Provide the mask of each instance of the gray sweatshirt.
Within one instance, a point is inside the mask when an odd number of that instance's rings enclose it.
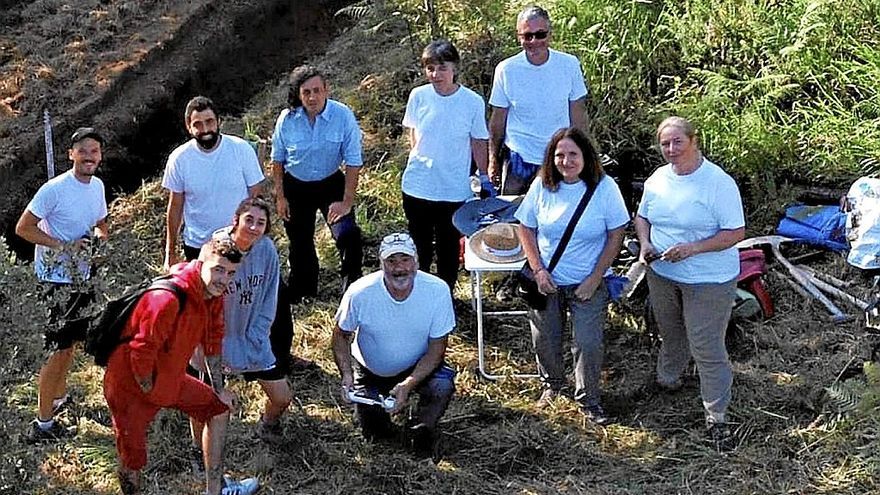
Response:
[[[279,277],[279,260],[276,248],[270,237],[262,236],[245,255],[233,279],[226,289],[224,299],[224,311],[225,329],[223,341],[223,366],[233,372],[261,371],[269,369],[274,366],[276,361],[271,348],[269,334],[276,312]],[[225,227],[214,232],[213,238],[230,238],[231,227]]]

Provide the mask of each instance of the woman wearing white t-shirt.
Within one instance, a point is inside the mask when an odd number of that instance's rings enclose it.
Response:
[[[733,440],[725,415],[731,397],[732,371],[725,345],[725,334],[734,298],[740,258],[734,245],[744,238],[744,217],[740,193],[734,180],[719,167],[704,158],[698,146],[694,125],[680,117],[669,117],[659,124],[657,136],[662,154],[669,163],[655,171],[645,182],[642,200],[634,223],[641,245],[642,260],[652,260],[647,276],[652,308],[662,340],[657,366],[657,384],[664,390],[676,390],[682,386],[681,378],[692,354],[699,372],[701,392],[709,435],[720,451],[732,448]]]
[[[408,221],[409,232],[415,243],[421,265],[426,272],[430,269],[436,247],[437,274],[453,290],[459,267],[459,233],[452,223],[452,215],[473,194],[470,188],[471,161],[476,162],[483,189],[493,196],[494,191],[487,175],[488,147],[488,132],[485,119],[485,104],[481,96],[456,82],[456,68],[461,59],[456,49],[449,41],[437,40],[429,44],[422,53],[421,62],[429,84],[415,88],[410,94],[402,124],[409,129],[410,153],[402,181],[403,208]]]
[[[617,185],[602,169],[597,151],[590,138],[577,127],[558,130],[551,138],[540,170],[515,215],[520,222],[518,234],[540,292],[548,295],[546,308],[542,310],[530,309],[528,314],[538,365],[538,371],[545,388],[537,405],[542,408],[558,397],[566,382],[562,349],[567,309],[572,321],[573,336],[571,347],[574,365],[575,383],[574,399],[580,403],[586,416],[596,424],[603,425],[610,421],[600,404],[599,380],[602,364],[604,323],[609,295],[603,279],[620,249],[629,216],[622,196]],[[578,205],[589,189],[593,193],[557,263],[549,272],[548,266]]]

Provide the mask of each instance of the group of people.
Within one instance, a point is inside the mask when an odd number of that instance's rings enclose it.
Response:
[[[533,5],[521,11],[515,24],[522,51],[500,63],[495,71],[487,126],[483,97],[458,83],[459,52],[449,41],[435,41],[426,46],[420,59],[428,83],[411,91],[403,120],[411,148],[402,180],[402,205],[410,231],[384,236],[379,247],[380,270],[362,277],[363,240],[354,212],[362,155],[362,133],[351,109],[330,97],[326,75],[309,65],[291,72],[288,106],[277,118],[270,153],[275,205],[261,196],[264,178],[254,147],[240,138],[219,132],[220,120],[211,99],[196,96],[185,106],[184,124],[191,139],[170,153],[161,184],[169,191],[163,266],[180,293],[157,289],[144,294],[126,324],[121,345],[110,355],[103,390],[112,416],[120,465],[118,472],[123,494],[141,494],[148,426],[160,408],[177,408],[191,417],[193,456],[202,460],[208,495],[254,493],[259,483],[253,478],[237,481],[223,475],[223,453],[229,414],[237,401],[225,386],[230,375],[258,382],[268,398],[258,425],[258,435],[269,443],[283,439],[282,417],[293,397],[286,375],[297,359],[290,355],[293,327],[290,306],[317,297],[319,266],[314,243],[316,213],[320,211],[340,252],[342,293],[332,338],[332,352],[340,374],[342,399],[353,403],[364,437],[377,440],[394,434],[390,416],[404,410],[411,393],[419,394],[418,407],[405,432],[418,453],[435,453],[438,422],[454,393],[455,372],[444,360],[448,337],[456,325],[451,295],[459,270],[459,238],[451,217],[472,195],[526,194],[516,214],[518,238],[547,305],[528,314],[543,391],[537,404],[551,404],[566,388],[562,343],[566,322],[571,319],[575,387],[573,397],[595,424],[610,422],[600,400],[604,321],[609,295],[605,280],[631,219],[617,185],[601,168],[598,149],[586,129],[586,84],[577,58],[549,48],[552,35],[549,13]],[[659,125],[656,138],[668,163],[649,178],[634,222],[643,260],[651,263],[648,277],[652,306],[663,340],[657,366],[657,384],[665,390],[677,390],[691,354],[696,360],[709,431],[716,441],[731,437],[725,416],[733,377],[723,340],[739,266],[734,244],[744,236],[742,203],[735,183],[721,168],[702,158],[692,124],[673,116]],[[86,327],[79,314],[96,296],[76,283],[90,277],[89,263],[76,255],[109,235],[103,182],[96,175],[105,142],[98,130],[80,127],[71,137],[68,154],[73,168],[43,184],[18,221],[16,233],[36,245],[35,272],[48,291],[70,295],[52,306],[44,342],[50,354],[39,374],[37,415],[26,436],[31,441],[55,440],[72,432],[53,418],[71,402],[66,383],[74,343],[84,338]],[[273,214],[280,216],[289,240],[289,277],[283,279],[277,249],[268,235]],[[428,273],[436,254],[436,277]],[[475,169],[480,190],[469,180]]]

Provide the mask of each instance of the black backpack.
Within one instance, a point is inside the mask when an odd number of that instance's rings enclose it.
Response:
[[[103,367],[107,366],[110,356],[117,346],[132,339],[121,337],[123,330],[139,300],[146,292],[154,290],[166,290],[175,294],[179,302],[179,309],[178,316],[182,312],[186,301],[186,294],[184,290],[173,282],[168,275],[151,280],[145,281],[133,288],[128,290],[120,297],[109,301],[104,310],[93,318],[89,325],[84,342],[84,351],[93,356],[95,364]]]

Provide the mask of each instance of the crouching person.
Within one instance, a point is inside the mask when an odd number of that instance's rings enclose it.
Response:
[[[163,290],[148,291],[139,301],[123,331],[123,343],[111,355],[104,377],[104,392],[112,417],[120,465],[118,472],[122,493],[126,495],[141,494],[143,489],[141,472],[147,461],[146,438],[149,426],[157,412],[163,408],[175,408],[207,424],[202,438],[208,495],[248,495],[256,491],[258,484],[252,477],[239,483],[223,476],[222,462],[226,430],[234,396],[224,388],[220,372],[220,353],[223,334],[222,297],[241,260],[241,253],[232,242],[217,240],[204,250],[200,259],[174,266],[171,271],[172,281],[183,290],[185,298],[181,299],[174,292]],[[207,369],[214,379],[214,389],[186,374],[186,366],[195,348],[200,343],[205,349]]]
[[[364,436],[370,441],[394,435],[389,414],[397,414],[405,409],[411,392],[419,394],[416,416],[410,423],[407,434],[417,455],[436,456],[437,424],[453,396],[455,372],[443,362],[449,333],[454,329],[455,321],[449,286],[438,277],[419,271],[415,245],[409,234],[397,233],[385,236],[379,248],[381,270],[357,280],[345,292],[335,318],[336,322],[332,342],[335,361],[340,373],[343,399],[348,402],[351,391],[370,398],[393,397],[395,403],[384,406],[355,403],[355,409]]]

